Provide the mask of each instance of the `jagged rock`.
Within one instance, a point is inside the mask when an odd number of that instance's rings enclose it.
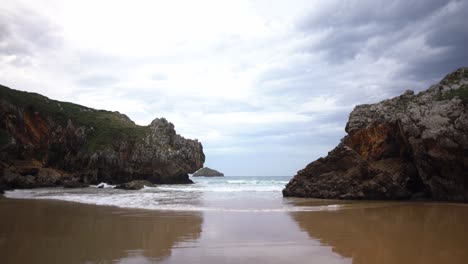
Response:
[[[461,68],[445,77],[441,82],[416,95],[411,91],[407,91],[403,95],[375,104],[357,106],[350,115],[346,128],[347,135],[338,146],[325,157],[311,163],[291,180],[283,191],[284,196],[351,199],[396,199],[425,196],[438,200],[468,201],[468,113],[467,109],[468,99],[468,68]]]
[[[150,187],[154,187],[155,185],[148,181],[142,180],[136,180],[118,185],[114,188],[118,189],[131,190],[139,190],[143,188],[144,188],[144,186]]]
[[[198,177],[202,176],[207,177],[223,177],[224,175],[224,174],[220,172],[213,169],[207,168],[209,167],[205,167],[200,169],[193,174],[193,177]]]
[[[34,184],[28,180],[28,187],[61,186],[67,182],[66,175],[71,175],[84,185],[104,182],[116,184],[137,180],[147,180],[153,183],[192,183],[188,176],[203,166],[205,158],[202,145],[198,140],[186,139],[176,133],[174,125],[163,118],[156,119],[148,126],[138,126],[126,116],[119,113],[93,109],[74,104],[55,101],[37,94],[17,91],[0,85],[0,159],[5,165],[4,173],[0,174],[0,180],[8,172],[34,177]],[[58,174],[47,172],[47,168],[59,172]],[[22,172],[16,164],[20,161],[26,164],[21,164]],[[78,185],[74,180],[66,185]]]
[[[11,188],[15,188],[22,189],[32,188],[36,187],[36,181],[34,176],[30,175],[22,175],[18,174],[8,171],[6,171],[3,176],[4,180],[3,181],[5,184]]]

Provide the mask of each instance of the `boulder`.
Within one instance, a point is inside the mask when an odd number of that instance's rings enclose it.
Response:
[[[148,181],[144,180],[136,180],[121,184],[120,184],[115,187],[116,189],[133,190],[139,190],[143,188],[144,188],[144,186],[150,187],[154,187],[155,185]]]

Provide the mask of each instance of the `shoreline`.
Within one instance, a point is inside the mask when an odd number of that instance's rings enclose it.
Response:
[[[292,197],[282,197],[282,201],[291,206],[291,208],[247,208],[243,209],[233,208],[221,208],[201,206],[190,209],[185,208],[181,209],[177,208],[146,208],[134,206],[123,206],[108,204],[102,204],[53,198],[38,198],[8,197],[6,192],[0,195],[0,200],[19,200],[39,202],[40,201],[66,204],[71,206],[76,205],[86,205],[105,208],[128,210],[136,210],[144,212],[209,212],[232,213],[283,213],[306,212],[317,212],[355,209],[352,205],[358,205],[372,208],[394,206],[408,206],[421,205],[454,206],[456,205],[468,208],[468,203],[449,201],[423,200],[418,199],[414,200],[350,200]],[[22,191],[28,191],[42,189],[48,190],[51,189],[68,189],[61,187],[54,187],[51,188],[17,189],[5,191],[7,192]],[[131,192],[138,193],[138,191]]]

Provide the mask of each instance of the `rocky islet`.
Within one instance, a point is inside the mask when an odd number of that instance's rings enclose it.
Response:
[[[224,174],[216,170],[206,167],[200,169],[193,174],[193,177],[224,177]]]

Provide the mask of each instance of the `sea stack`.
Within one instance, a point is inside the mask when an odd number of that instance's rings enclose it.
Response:
[[[113,184],[120,184],[137,180],[146,180],[152,183],[193,183],[187,176],[202,167],[205,159],[202,144],[196,140],[187,139],[177,134],[172,123],[163,118],[156,118],[147,126],[138,126],[125,115],[120,113],[94,109],[71,103],[56,101],[38,94],[18,91],[0,85],[0,189],[64,186],[69,187],[81,187],[102,182]]]
[[[350,115],[346,128],[347,135],[342,139],[340,144],[326,156],[311,163],[297,173],[282,192],[284,196],[342,199],[406,199],[420,197],[452,201],[468,202],[468,68],[461,68],[447,76],[439,83],[416,95],[411,91],[406,91],[403,95],[374,104],[360,105],[355,108]]]
[[[224,174],[220,172],[213,169],[207,168],[209,167],[205,167],[203,168],[202,168],[193,174],[193,177],[223,177],[224,175]]]

